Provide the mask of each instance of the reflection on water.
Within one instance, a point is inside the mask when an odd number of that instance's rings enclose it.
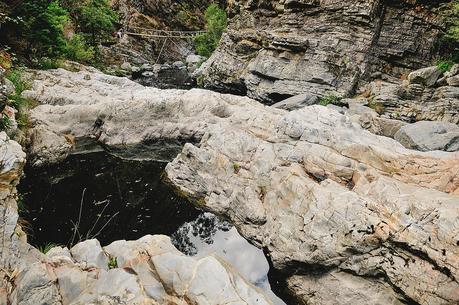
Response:
[[[231,224],[221,220],[213,214],[205,213],[198,216],[196,220],[186,223],[181,227],[171,236],[174,244],[177,248],[186,254],[198,257],[203,257],[212,254],[217,256],[230,263],[244,278],[260,288],[266,291],[276,305],[285,305],[285,303],[272,293],[268,278],[269,265],[263,251],[255,247],[245,240]]]
[[[22,196],[25,207],[21,212],[21,216],[31,224],[29,242],[36,246],[42,246],[50,243],[69,246],[81,240],[97,237],[103,246],[120,239],[134,240],[148,234],[163,234],[171,236],[176,247],[187,255],[205,256],[212,253],[229,262],[244,278],[268,292],[276,305],[285,304],[271,292],[268,280],[269,265],[262,251],[248,243],[229,223],[223,221],[211,214],[198,211],[185,199],[178,197],[161,179],[166,163],[151,161],[136,161],[120,159],[103,152],[95,152],[88,154],[71,156],[62,164],[40,168],[26,168],[24,177],[18,188]],[[278,287],[272,287],[276,292]]]

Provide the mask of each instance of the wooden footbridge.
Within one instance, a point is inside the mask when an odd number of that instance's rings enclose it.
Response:
[[[197,36],[205,33],[205,31],[177,31],[161,30],[145,28],[137,27],[128,27],[124,34],[132,36],[140,37],[148,39],[161,38],[189,39],[193,39]]]
[[[130,26],[125,29],[122,33],[122,35],[126,35],[143,39],[154,41],[162,41],[162,46],[155,63],[158,63],[167,43],[170,42],[180,49],[180,47],[174,40],[178,39],[187,40],[192,40],[196,37],[207,32],[204,31],[188,31],[166,30],[162,30]]]

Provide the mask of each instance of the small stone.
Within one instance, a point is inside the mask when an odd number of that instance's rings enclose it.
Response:
[[[88,267],[96,267],[104,270],[108,270],[109,259],[105,253],[100,245],[99,241],[95,239],[90,239],[92,240],[87,240],[79,243],[70,249],[71,254],[75,261],[83,264]]]
[[[289,98],[275,104],[271,106],[278,109],[282,109],[290,111],[302,108],[308,106],[316,104],[320,101],[317,95],[311,94],[301,94]]]

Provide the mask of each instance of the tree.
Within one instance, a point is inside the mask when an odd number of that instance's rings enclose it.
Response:
[[[84,33],[87,37],[88,42],[95,47],[105,40],[110,37],[115,30],[115,25],[118,21],[118,15],[110,7],[108,0],[88,0],[78,10],[77,15],[77,19],[80,31]]]
[[[40,0],[28,1],[21,5],[14,14],[21,17],[23,21],[20,25],[28,43],[28,47],[29,55],[43,57],[43,56],[54,57],[61,55],[65,51],[66,41],[64,35],[64,27],[69,21],[69,16],[66,10],[62,8],[57,0],[52,1]]]
[[[195,42],[197,53],[202,56],[209,57],[217,47],[223,33],[226,29],[227,25],[227,15],[225,11],[215,4],[211,4],[205,11],[206,28],[206,33],[200,35],[195,38]]]

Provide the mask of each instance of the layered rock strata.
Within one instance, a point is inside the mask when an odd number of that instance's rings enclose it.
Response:
[[[382,76],[386,79],[400,76],[410,70],[419,68],[431,61],[436,53],[435,45],[442,27],[441,21],[433,10],[443,1],[388,1],[384,0],[320,1],[254,1],[232,1],[232,10],[235,15],[231,20],[227,33],[223,37],[217,50],[202,67],[199,73],[198,81],[203,87],[229,92],[246,94],[269,105],[291,96],[305,93],[323,95],[330,92],[339,95],[352,95],[361,83],[375,77]]]

